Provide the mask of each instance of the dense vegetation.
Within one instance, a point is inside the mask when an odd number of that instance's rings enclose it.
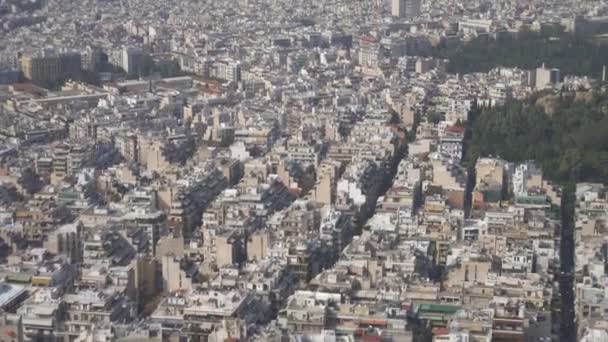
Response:
[[[467,164],[472,165],[478,156],[497,156],[513,162],[528,160],[536,160],[549,178],[557,182],[582,181],[598,181],[608,183],[608,93],[573,93],[561,93],[555,96],[537,95],[522,101],[511,101],[503,106],[492,108],[475,108],[471,111],[467,145],[466,160]],[[544,108],[550,108],[548,114]]]
[[[183,165],[193,156],[196,151],[197,147],[196,141],[194,137],[189,134],[184,140],[176,141],[167,141],[163,147],[163,155],[167,158],[170,163],[178,163]]]
[[[454,73],[486,72],[498,66],[517,67],[524,69],[532,69],[540,66],[544,63],[551,68],[560,68],[562,75],[584,75],[596,78],[600,78],[603,65],[608,62],[608,45],[595,38],[571,34],[558,31],[535,32],[525,31],[514,34],[505,33],[497,35],[496,39],[489,35],[480,36],[470,41],[450,44],[441,44],[432,51],[432,56],[442,58],[449,59],[448,71]]]
[[[18,182],[21,186],[27,193],[31,195],[37,192],[43,188],[44,183],[38,174],[31,168],[27,168],[22,171],[20,178],[19,176]]]

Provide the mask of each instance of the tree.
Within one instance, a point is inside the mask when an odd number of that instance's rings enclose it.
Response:
[[[431,111],[427,113],[427,121],[434,124],[437,124],[443,120],[443,115],[439,112],[435,111]]]
[[[0,185],[0,204],[5,205],[10,205],[16,202],[22,201],[23,197],[19,194],[14,186]]]
[[[401,121],[399,115],[396,111],[392,110],[391,111],[391,115],[390,119],[389,124],[393,125],[397,125],[400,124]]]
[[[31,195],[39,191],[43,188],[44,184],[39,176],[35,171],[30,168],[27,168],[22,171],[21,175],[18,180],[18,182],[21,186],[27,193]]]
[[[163,153],[170,163],[178,163],[182,165],[186,163],[194,154],[196,152],[197,146],[194,136],[188,135],[184,141],[177,143],[171,141],[167,141],[163,147]]]
[[[104,143],[99,143],[96,147],[94,156],[92,162],[92,166],[98,169],[105,169],[122,161],[123,160],[122,156],[116,147],[112,144]]]
[[[51,217],[55,220],[62,224],[67,223],[73,221],[74,217],[73,213],[70,209],[63,205],[56,207],[51,213]]]

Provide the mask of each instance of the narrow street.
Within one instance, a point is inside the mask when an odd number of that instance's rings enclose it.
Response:
[[[561,305],[561,319],[560,334],[561,342],[572,342],[576,341],[577,332],[575,319],[573,281],[574,279],[573,273],[574,269],[574,211],[575,205],[574,190],[570,188],[566,187],[563,192],[562,196],[561,213],[562,217],[561,244],[560,258],[561,262],[561,268],[559,276],[559,282]]]

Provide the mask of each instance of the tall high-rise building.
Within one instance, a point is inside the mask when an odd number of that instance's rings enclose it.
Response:
[[[137,74],[142,71],[143,64],[144,60],[144,54],[143,50],[139,48],[129,47],[124,47],[122,53],[122,67],[127,74]]]
[[[54,82],[63,79],[77,78],[81,70],[81,58],[80,54],[74,53],[59,53],[51,52],[40,55],[27,55],[21,58],[21,67],[25,77],[35,83],[43,83]]]
[[[158,275],[162,275],[162,271],[174,271],[181,272],[181,269],[171,269],[171,267],[175,267],[175,263],[170,263],[170,266],[166,263],[172,261],[171,256],[164,262],[165,268],[160,267],[158,260],[151,257],[139,256],[131,262],[131,271],[129,285],[127,290],[129,295],[136,303],[139,311],[143,310],[145,306],[150,300],[152,298],[160,292],[162,281]]]
[[[392,0],[392,15],[395,17],[407,19],[411,20],[420,15],[421,0]]]
[[[50,253],[57,254],[63,254],[72,262],[79,262],[82,258],[82,247],[81,235],[83,227],[79,224],[69,224],[60,227],[49,235],[47,241],[45,241],[45,247]]]
[[[239,82],[241,79],[241,68],[240,63],[232,60],[225,60],[223,61],[219,61],[213,65],[212,77],[213,76],[221,80],[232,82]]]
[[[98,65],[102,63],[103,56],[104,54],[102,49],[98,47],[92,46],[87,46],[82,55],[82,67],[84,70],[95,71]]]
[[[404,0],[392,0],[391,12],[393,17],[402,17],[405,7],[403,6]]]
[[[560,69],[555,69],[546,68],[544,64],[541,67],[536,69],[535,74],[535,89],[543,89],[549,87],[551,87],[560,82]]]
[[[358,57],[359,65],[370,68],[374,68],[378,67],[380,60],[380,46],[376,40],[371,37],[365,37],[361,40],[360,47],[358,53]]]
[[[182,259],[170,254],[162,257],[161,261],[163,292],[173,292],[177,290],[188,289],[192,289],[192,279],[188,277],[186,273],[182,270],[180,264]]]

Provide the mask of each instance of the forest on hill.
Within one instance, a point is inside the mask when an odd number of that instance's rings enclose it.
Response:
[[[608,93],[597,91],[584,93],[561,93],[557,95],[538,94],[524,100],[511,100],[504,105],[491,108],[481,108],[475,105],[470,114],[466,145],[466,163],[471,166],[479,156],[498,156],[512,162],[535,160],[543,169],[547,177],[556,182],[589,181],[608,183]]]
[[[560,30],[541,32],[521,31],[516,34],[504,33],[496,36],[484,35],[479,36],[470,41],[438,45],[431,51],[431,56],[449,60],[448,71],[454,73],[486,72],[499,66],[516,67],[523,69],[534,69],[545,63],[549,68],[560,68],[562,75],[570,75],[587,76],[599,79],[601,75],[602,69],[608,60],[608,44],[604,41],[591,36],[574,35]]]

